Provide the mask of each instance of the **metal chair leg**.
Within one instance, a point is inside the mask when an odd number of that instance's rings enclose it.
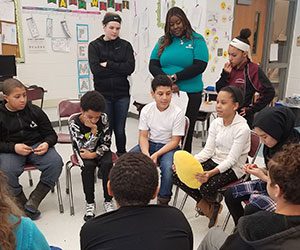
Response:
[[[33,184],[33,181],[31,173],[31,171],[28,171],[29,180],[29,184],[32,188]]]
[[[69,160],[65,165],[65,170],[66,174],[65,172],[66,176],[66,194],[69,194],[69,175],[68,177],[69,171],[68,170],[69,166],[71,163]]]
[[[176,188],[174,196],[173,205],[175,207],[176,207],[178,196],[179,191],[179,187],[177,185]]]
[[[74,215],[75,214],[74,207],[73,195],[72,186],[71,174],[71,170],[72,166],[69,168],[68,169],[69,189],[69,195],[70,211],[70,215]]]
[[[58,180],[56,184],[57,188],[57,193],[59,208],[60,213],[64,213],[64,209],[63,204],[61,190],[60,185],[60,181]]]
[[[183,208],[185,204],[188,197],[188,195],[186,192],[181,203],[179,207],[179,210],[183,210]]]
[[[231,214],[230,216],[230,212],[227,213],[222,226],[222,230],[225,231],[229,221]]]

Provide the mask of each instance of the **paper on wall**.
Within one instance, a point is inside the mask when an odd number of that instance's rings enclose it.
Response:
[[[58,38],[52,38],[51,40],[52,46],[52,50],[56,52],[70,52],[70,46],[69,39],[65,38],[60,38],[56,37]]]
[[[47,18],[46,21],[46,37],[52,37],[53,35],[53,19],[51,18]]]
[[[15,2],[7,0],[9,1],[0,1],[0,19],[1,21],[5,21],[15,23],[15,8],[14,3]]]
[[[202,8],[198,3],[193,9],[191,18],[192,26],[195,28],[199,28],[200,26],[202,15]]]
[[[2,35],[2,43],[5,44],[17,45],[17,37],[16,24],[11,23],[7,23],[3,22],[1,23]]]
[[[270,47],[270,61],[278,61],[278,51],[279,47],[278,44],[274,43],[272,43]]]
[[[32,18],[34,17],[31,17],[26,19],[27,25],[31,34],[32,38],[37,38],[39,36],[39,32],[36,24],[34,19]]]
[[[67,23],[64,19],[64,21],[61,21],[61,25],[65,34],[67,38],[71,38],[71,34],[68,27]]]
[[[28,51],[31,53],[43,53],[47,52],[47,50],[45,38],[39,38],[35,39],[29,38],[27,41],[28,47]]]

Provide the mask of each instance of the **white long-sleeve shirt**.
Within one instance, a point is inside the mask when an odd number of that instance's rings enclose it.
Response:
[[[238,178],[242,177],[244,174],[242,169],[246,161],[248,153],[250,150],[250,143],[251,145],[250,136],[251,132],[248,125],[246,120],[243,117],[236,113],[232,123],[228,126],[224,126],[222,118],[216,118],[211,124],[206,144],[203,150],[196,154],[195,158],[201,163],[211,159],[218,164],[217,168],[219,169],[220,173],[222,173],[231,168],[232,168]]]

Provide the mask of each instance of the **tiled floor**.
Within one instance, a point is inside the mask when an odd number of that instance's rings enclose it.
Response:
[[[65,250],[75,250],[80,249],[79,238],[80,229],[84,222],[83,219],[85,202],[83,194],[79,167],[72,169],[72,177],[75,208],[75,215],[70,217],[70,212],[68,196],[65,192],[65,171],[62,172],[60,179],[65,212],[61,215],[58,210],[57,193],[49,193],[40,206],[40,208],[42,215],[40,219],[35,222],[46,237],[50,245],[58,246]],[[195,217],[195,202],[189,197],[183,211],[193,230],[194,238],[194,249],[196,249],[202,239],[205,235],[208,229],[207,227],[208,221],[205,217]],[[128,118],[126,132],[127,130],[127,148],[129,149],[137,143],[137,137],[138,133],[137,127],[138,123],[136,119]],[[96,183],[97,214],[100,214],[104,212],[102,205],[103,200],[101,180]],[[57,145],[56,148],[63,158],[65,163],[68,160],[71,153],[71,145]],[[21,181],[25,193],[29,194],[32,189],[28,183],[28,177],[25,172],[21,177]],[[201,140],[194,137],[193,148],[193,152],[195,153],[199,151],[201,147]],[[222,214],[220,215],[218,224],[221,225],[227,212],[226,206],[225,205]],[[34,184],[38,183],[39,172],[33,170]],[[183,194],[181,190],[179,197],[180,202]],[[227,228],[232,228],[232,220]],[[114,143],[111,150],[115,150]],[[51,115],[49,114],[51,121]]]

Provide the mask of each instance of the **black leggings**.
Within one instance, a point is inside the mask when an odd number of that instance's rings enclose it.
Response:
[[[89,203],[94,203],[95,201],[95,194],[94,196],[95,186],[94,182],[95,180],[95,170],[97,166],[98,166],[102,174],[102,181],[104,196],[105,201],[111,201],[112,197],[108,194],[107,187],[108,178],[110,170],[112,166],[112,153],[110,152],[106,152],[100,159],[96,158],[97,159],[85,159],[83,160],[84,164],[84,166],[81,173],[84,193],[85,193],[86,202]]]
[[[187,93],[188,97],[188,103],[185,116],[186,115],[189,118],[190,122],[190,124],[188,132],[186,137],[186,141],[184,149],[185,150],[189,152],[193,151],[192,150],[192,142],[195,124],[197,120],[197,118],[201,104],[202,98],[202,92],[197,92],[199,93]]]
[[[215,201],[219,189],[236,180],[237,180],[237,177],[232,169],[230,169],[222,173],[220,173],[212,177],[205,183],[201,185],[200,190],[198,189],[194,189],[190,188],[181,182],[179,180],[180,184],[179,187],[198,202],[203,198],[204,198],[210,201]],[[210,159],[209,160],[203,163],[202,164],[204,170],[207,171],[211,170],[217,166],[219,164],[217,164]]]

